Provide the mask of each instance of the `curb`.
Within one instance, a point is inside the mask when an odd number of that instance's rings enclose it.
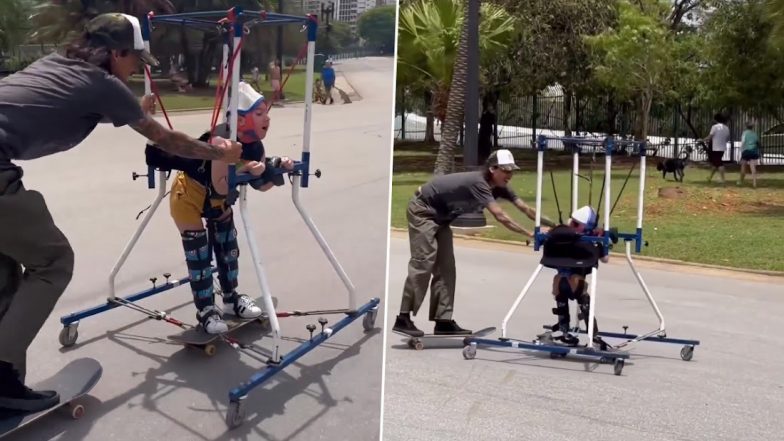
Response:
[[[634,255],[634,260],[668,265],[717,270],[736,273],[779,278],[784,278],[784,271],[759,270],[731,267],[678,260],[638,255]],[[453,236],[462,240],[513,246],[517,248],[533,248],[529,245],[523,242],[497,239],[478,237],[463,234],[453,233]],[[395,227],[391,227],[391,231],[397,233],[407,233],[407,229]],[[625,258],[625,253],[619,253],[611,250],[610,255]]]

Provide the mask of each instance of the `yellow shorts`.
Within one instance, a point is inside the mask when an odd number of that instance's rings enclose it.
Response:
[[[204,186],[180,171],[173,180],[170,195],[170,212],[173,219],[180,224],[203,224],[205,201],[207,194],[206,189]],[[223,206],[224,199],[210,199],[210,205],[214,208],[219,208],[222,216],[229,210]]]

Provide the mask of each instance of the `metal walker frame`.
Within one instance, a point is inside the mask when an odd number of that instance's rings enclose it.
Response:
[[[232,140],[237,138],[238,94],[234,93],[240,80],[240,57],[237,48],[241,48],[243,35],[249,32],[250,25],[301,25],[307,32],[307,57],[303,145],[301,161],[295,161],[294,170],[275,169],[275,174],[288,174],[292,184],[292,202],[347,290],[348,304],[347,309],[304,312],[276,312],[265,271],[261,253],[247,215],[247,185],[254,177],[237,173],[234,165],[229,166],[229,200],[239,198],[239,210],[245,235],[251,254],[258,283],[262,293],[263,308],[270,324],[273,338],[272,356],[266,362],[267,366],[230,391],[226,423],[231,428],[241,425],[245,418],[244,400],[251,391],[359,318],[363,317],[363,327],[366,332],[374,329],[380,298],[375,297],[357,308],[356,289],[326,241],[300,202],[299,189],[308,187],[310,172],[310,146],[315,46],[318,22],[315,14],[304,17],[260,11],[244,11],[238,6],[227,11],[209,11],[155,16],[151,12],[143,22],[142,32],[146,48],[150,48],[150,37],[154,24],[178,24],[203,29],[219,29],[224,35],[222,69],[224,81],[230,82],[223,95],[221,109],[228,124]],[[124,297],[117,297],[115,279],[166,194],[167,172],[148,165],[147,181],[150,189],[155,188],[156,170],[160,184],[155,199],[109,274],[109,296],[104,304],[62,316],[60,321],[64,326],[59,336],[60,344],[66,347],[74,345],[78,337],[78,326],[81,320],[103,313],[121,306],[129,306],[154,318],[176,324],[181,322],[172,319],[164,312],[147,310],[133,303],[188,283],[191,277],[169,280],[170,274],[163,274],[167,282],[157,287],[153,277],[153,288]],[[322,323],[322,331],[314,336],[312,326],[310,339],[283,356],[280,352],[281,335],[278,317],[317,315],[342,314],[346,316],[328,328]],[[151,93],[151,77],[145,75],[145,93]],[[231,79],[227,78],[231,59]],[[312,173],[320,178],[320,169]],[[141,175],[134,174],[134,180]]]
[[[683,345],[680,356],[685,362],[692,359],[694,347],[701,343],[697,340],[667,338],[664,317],[642,276],[635,266],[631,252],[631,244],[635,242],[635,252],[639,253],[643,244],[643,231],[642,227],[646,170],[646,143],[637,141],[616,140],[612,138],[600,139],[577,137],[557,137],[540,135],[537,139],[537,174],[535,231],[534,250],[538,251],[549,235],[541,232],[542,188],[544,161],[544,155],[548,148],[548,141],[559,141],[565,146],[573,146],[573,173],[571,211],[577,210],[580,145],[588,145],[605,149],[605,174],[604,197],[606,201],[603,211],[603,227],[605,232],[610,232],[610,213],[612,157],[617,145],[636,149],[640,159],[640,177],[638,198],[636,231],[632,233],[617,233],[617,237],[625,242],[625,256],[630,268],[660,322],[658,328],[641,335],[623,333],[595,332],[594,321],[597,298],[597,267],[592,268],[589,285],[590,305],[587,330],[580,329],[579,325],[571,330],[588,335],[588,344],[583,347],[577,347],[511,339],[507,335],[507,325],[510,320],[544,268],[543,264],[539,263],[504,318],[501,325],[501,337],[496,340],[470,337],[465,339],[463,353],[464,359],[474,359],[477,347],[482,345],[548,352],[552,358],[561,358],[571,354],[596,358],[601,362],[610,362],[614,364],[614,374],[621,375],[626,359],[631,358],[627,351],[608,351],[596,349],[591,346],[595,336],[626,340],[613,348],[618,349],[642,341]],[[610,237],[606,234],[602,236],[584,236],[582,240],[600,244],[607,250],[610,246]]]

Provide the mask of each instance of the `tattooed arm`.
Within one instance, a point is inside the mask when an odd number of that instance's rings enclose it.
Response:
[[[240,143],[224,141],[218,145],[214,145],[191,138],[183,133],[167,129],[147,114],[146,117],[130,125],[133,129],[153,142],[161,149],[171,154],[186,158],[213,160],[223,160],[229,162],[235,162],[239,160],[242,151]],[[223,140],[216,137],[216,140]]]

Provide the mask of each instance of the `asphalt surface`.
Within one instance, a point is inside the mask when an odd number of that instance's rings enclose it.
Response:
[[[85,400],[88,413],[78,422],[55,414],[7,438],[11,441],[32,440],[296,440],[377,440],[379,431],[382,358],[383,301],[374,332],[366,333],[358,320],[249,394],[246,423],[229,432],[224,421],[229,391],[261,369],[264,361],[220,344],[214,357],[169,342],[166,337],[180,330],[173,325],[148,319],[138,312],[122,308],[81,321],[77,345],[63,351],[58,342],[61,315],[103,303],[108,295],[108,274],[140,222],[135,216],[151,203],[157,191],[148,189],[144,178],[132,182],[131,172],[145,173],[143,138],[130,129],[102,125],[84,142],[72,151],[25,163],[25,186],[43,193],[54,218],[77,252],[74,278],[30,349],[28,380],[46,379],[73,358],[94,357],[103,364],[103,377]],[[313,107],[312,165],[324,174],[300,192],[301,201],[353,281],[361,304],[384,295],[388,232],[389,180],[394,65],[391,57],[341,61],[336,67],[363,98],[350,104]],[[249,214],[274,295],[282,311],[348,307],[346,291],[292,203],[290,184],[264,193],[248,192]],[[163,283],[163,272],[177,279],[187,274],[179,238],[165,198],[117,278],[118,295],[128,295],[151,287],[150,276]],[[293,104],[271,110],[272,123],[265,144],[268,154],[301,157],[304,106]],[[187,323],[196,323],[188,285],[139,302],[145,307],[165,310]],[[238,210],[235,217],[240,243],[240,291],[260,296]],[[318,317],[280,319],[286,352],[308,337],[305,324],[316,323]],[[174,128],[197,137],[209,128],[209,112],[173,115]],[[236,334],[239,339],[265,347],[271,340],[249,325]],[[343,317],[325,316],[332,324]]]
[[[680,360],[681,345],[641,342],[631,349],[632,355],[620,376],[614,376],[612,366],[575,359],[551,360],[546,353],[480,347],[474,360],[463,359],[461,338],[419,352],[408,348],[402,336],[389,332],[398,309],[409,256],[406,235],[394,234],[390,244],[390,255],[384,421],[384,441],[497,440],[657,440],[784,440],[784,381],[781,377],[784,345],[778,333],[784,311],[784,279],[760,276],[742,276],[716,271],[638,262],[637,266],[665,317],[668,337],[700,340],[691,362]],[[539,256],[530,249],[462,242],[456,246],[458,281],[455,318],[463,327],[475,330],[494,325],[499,330],[487,338],[498,339],[503,318],[537,266]],[[624,258],[614,258],[599,270],[597,306],[599,328],[611,332],[623,332],[622,325],[629,325],[628,333],[642,333],[656,329],[658,321]],[[553,271],[545,268],[509,323],[508,337],[529,341],[542,331],[542,325],[555,323],[551,290]],[[429,294],[415,322],[424,331],[432,333],[432,324],[427,321]]]

